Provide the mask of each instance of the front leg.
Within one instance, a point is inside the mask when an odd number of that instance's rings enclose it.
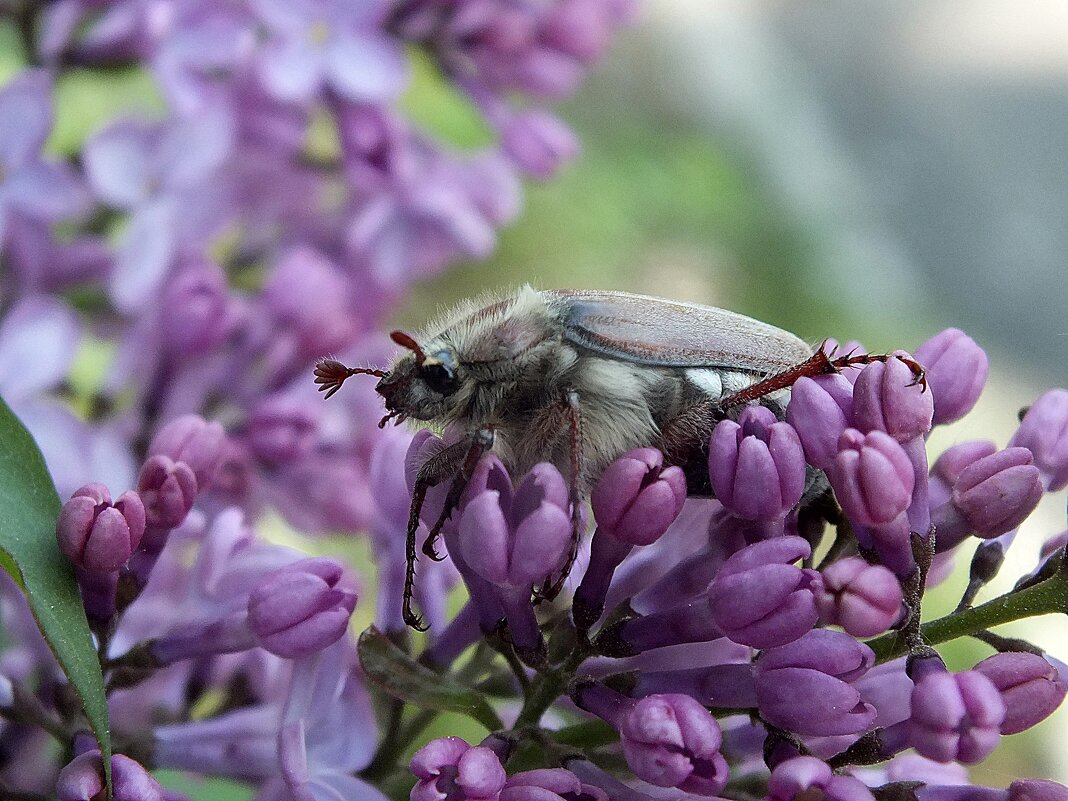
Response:
[[[424,552],[433,550],[433,542],[454,508],[475,464],[484,452],[493,446],[493,433],[487,429],[481,429],[473,435],[447,446],[428,459],[419,469],[413,489],[406,538],[406,568],[403,592],[403,619],[408,626],[419,631],[425,631],[427,627],[419,615],[413,610],[412,604],[417,556],[417,536],[422,507],[429,489],[452,477],[453,481],[441,515],[432,528],[423,547]]]

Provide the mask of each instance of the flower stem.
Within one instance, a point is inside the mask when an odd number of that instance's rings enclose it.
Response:
[[[979,633],[995,626],[1021,619],[1049,613],[1068,613],[1068,571],[1063,569],[1041,583],[1020,590],[1007,593],[977,607],[964,609],[941,618],[923,624],[920,629],[924,639],[932,645]],[[908,653],[907,643],[895,632],[880,637],[867,643],[874,651],[879,663]]]

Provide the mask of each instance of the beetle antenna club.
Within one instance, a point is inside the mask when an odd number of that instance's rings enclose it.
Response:
[[[340,389],[345,380],[352,375],[361,374],[366,374],[381,378],[387,377],[388,373],[380,369],[348,367],[333,359],[325,358],[318,362],[314,370],[315,383],[319,385],[318,391],[326,393],[325,398],[329,398]]]
[[[390,337],[395,343],[412,351],[415,355],[415,362],[417,366],[422,365],[426,359],[426,355],[420,346],[413,337],[402,331],[397,330],[390,333]]]

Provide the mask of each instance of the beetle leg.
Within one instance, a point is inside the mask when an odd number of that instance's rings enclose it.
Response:
[[[832,359],[825,351],[824,342],[810,358],[782,372],[761,380],[722,400],[719,405],[722,410],[753,401],[779,390],[791,387],[798,379],[837,372],[847,367],[863,365],[878,361],[885,362],[892,358],[897,358],[910,368],[914,376],[913,384],[919,384],[925,391],[927,386],[924,367],[910,357],[893,354],[850,354]]]
[[[569,418],[569,437],[570,469],[569,492],[571,508],[571,538],[569,550],[564,564],[558,577],[554,582],[551,575],[547,576],[542,586],[535,590],[535,601],[551,601],[559,594],[575,563],[583,530],[581,512],[581,479],[583,466],[581,456],[583,447],[580,404],[577,392],[570,390],[565,393],[563,401]]]
[[[491,429],[485,428],[476,432],[466,453],[462,467],[453,479],[441,513],[426,537],[421,548],[422,552],[434,561],[441,561],[445,558],[438,554],[435,548],[436,541],[445,524],[458,505],[462,493],[479,460],[493,446],[493,433]]]
[[[403,592],[403,605],[402,610],[404,622],[410,627],[419,631],[425,631],[427,627],[419,615],[413,610],[412,605],[417,555],[417,536],[420,519],[420,513],[428,490],[451,476],[456,476],[463,461],[464,455],[474,446],[469,440],[463,440],[445,447],[426,461],[419,469],[413,489],[405,545],[406,567]]]

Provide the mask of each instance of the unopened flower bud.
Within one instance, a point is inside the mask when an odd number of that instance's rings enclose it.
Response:
[[[924,435],[930,430],[934,411],[934,403],[931,391],[924,391],[909,366],[899,358],[890,358],[885,362],[874,362],[864,367],[854,385],[853,425],[865,432],[884,431],[896,440],[903,443]]]
[[[966,467],[980,459],[994,454],[998,449],[994,442],[987,440],[969,440],[949,447],[940,455],[931,468],[929,486],[930,490],[929,499],[932,509],[936,509],[951,498],[953,486],[960,474]]]
[[[499,801],[609,801],[609,796],[600,788],[584,783],[572,772],[563,768],[544,768],[521,772],[509,777],[504,788],[501,792]]]
[[[1040,469],[1047,491],[1058,491],[1068,485],[1068,389],[1052,389],[1041,395],[1029,409],[1021,422],[1020,426],[1010,441],[1008,445],[1025,447],[1033,453],[1035,465]]]
[[[778,764],[772,771],[768,784],[767,801],[797,801],[810,798],[825,801],[875,801],[871,791],[859,780],[852,776],[835,774],[828,764],[812,756],[798,756]]]
[[[961,418],[973,408],[986,382],[989,364],[985,351],[970,337],[959,329],[949,328],[932,337],[917,348],[915,357],[925,370],[925,376],[934,404],[933,424],[950,423]]]
[[[653,448],[641,448],[626,453],[607,467],[595,486],[590,500],[599,529],[631,545],[647,545],[657,540],[680,513],[686,494],[686,481],[681,469],[677,467],[663,468],[663,454]]]
[[[190,466],[182,462],[176,462],[166,456],[156,455],[148,458],[142,467],[138,480],[138,492],[144,502],[147,521],[152,526],[164,529],[174,528],[182,523],[196,499],[198,483]]]
[[[310,558],[293,563],[271,574],[251,592],[248,607],[248,623],[263,648],[278,656],[292,659],[318,652],[337,641],[345,632],[357,599],[355,593],[338,586],[343,574],[343,567],[333,560],[325,558]]]
[[[916,683],[912,694],[909,742],[921,755],[939,762],[959,761],[968,764],[978,763],[991,753],[998,744],[1001,724],[1005,718],[1006,706],[998,689],[988,677],[974,670],[954,674],[944,670],[927,671]]]
[[[432,740],[414,754],[410,763],[410,769],[418,780],[410,795],[411,801],[440,801],[445,798],[454,801],[474,801],[482,799],[497,799],[506,782],[506,774],[499,757],[488,747],[472,746],[459,737],[450,736]]]
[[[167,286],[162,303],[162,342],[170,352],[178,356],[197,356],[209,351],[221,342],[226,335],[230,322],[228,311],[228,289],[225,274],[218,265],[204,262],[181,270]]]
[[[102,757],[98,750],[83,753],[76,757],[61,770],[57,778],[56,791],[57,801],[96,801],[105,797],[105,789]],[[121,754],[115,754],[111,757],[113,801],[164,801],[164,793],[158,782],[136,761]]]
[[[902,616],[902,593],[900,584],[893,572],[881,565],[873,565],[859,557],[850,557],[834,562],[822,570],[822,588],[815,596],[821,620],[829,625],[839,625],[848,633],[856,637],[870,637],[886,631]]]
[[[1060,706],[1068,689],[1058,670],[1040,655],[1024,652],[1007,652],[994,654],[976,665],[973,670],[987,677],[1001,693],[1006,709],[1005,717],[1000,726],[1000,730],[1003,735],[1015,734],[1028,729],[1047,717]]]
[[[148,455],[165,455],[175,462],[183,462],[191,468],[197,480],[197,489],[202,492],[208,487],[223,457],[226,434],[218,422],[208,422],[199,416],[191,414],[176,418],[165,425],[152,440],[147,451]]]
[[[951,500],[937,509],[932,516],[940,536],[946,544],[957,544],[970,533],[985,539],[994,538],[1019,526],[1034,510],[1044,493],[1039,469],[1033,465],[1031,451],[1021,447],[1011,447],[977,460],[962,470],[953,486]]]
[[[271,465],[277,465],[294,462],[311,450],[317,428],[317,419],[312,409],[303,401],[282,397],[272,397],[259,404],[252,413],[249,420],[247,436],[249,447],[258,458]]]
[[[111,573],[124,564],[141,541],[146,525],[146,511],[139,494],[129,491],[123,493],[114,504],[106,487],[99,484],[88,484],[77,490],[68,502],[64,504],[57,522],[57,537],[61,550],[78,567],[93,573]]]
[[[829,475],[837,498],[844,511],[853,521],[862,525],[873,526],[889,524],[908,508],[914,487],[914,472],[908,456],[900,445],[886,433],[877,430],[865,435],[854,429],[848,429],[841,435],[838,452]]]
[[[744,409],[737,423],[729,420],[721,421],[713,430],[709,446],[709,474],[713,490],[718,500],[732,513],[745,519],[767,521],[779,520],[798,503],[804,490],[806,473],[804,451],[797,433],[790,424],[779,422],[773,413],[765,407],[755,406]]]
[[[573,132],[556,116],[541,110],[530,110],[512,116],[504,124],[501,136],[501,144],[504,151],[521,169],[539,179],[550,179],[563,164],[575,157],[579,150],[579,143]]]
[[[852,417],[852,397],[853,387],[846,377],[839,373],[811,377],[801,377],[792,388],[786,419],[799,436],[808,463],[820,469],[828,469],[838,451],[838,442],[841,434],[850,424]]]

